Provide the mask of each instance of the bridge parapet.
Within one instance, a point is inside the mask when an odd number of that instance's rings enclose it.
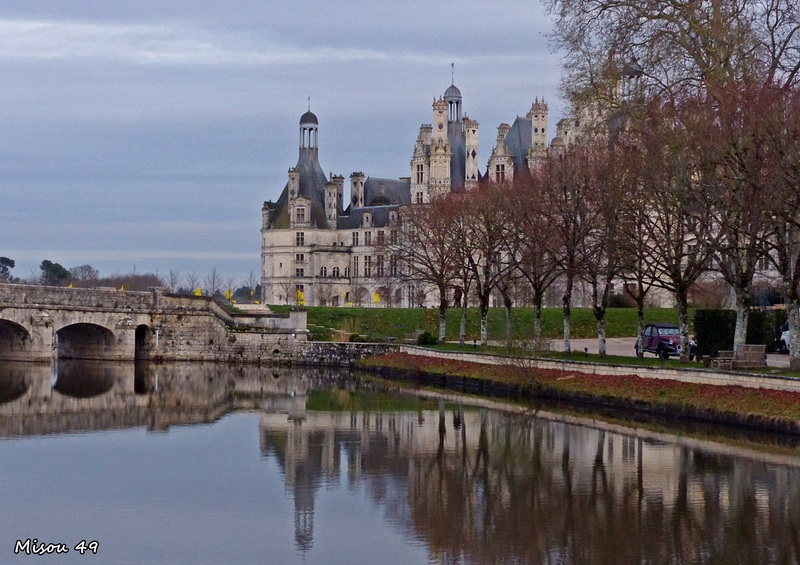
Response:
[[[145,292],[108,289],[90,289],[0,284],[0,360],[48,360],[55,352],[59,357],[119,360],[148,359],[194,360],[259,360],[279,350],[282,354],[307,340],[306,311],[294,311],[287,314],[275,314],[265,307],[262,311],[232,312],[212,298],[174,295],[157,288]]]

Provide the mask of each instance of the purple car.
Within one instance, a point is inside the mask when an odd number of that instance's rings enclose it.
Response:
[[[641,341],[637,340],[635,347],[638,355],[640,349],[645,352],[650,352],[655,354],[663,360],[667,359],[671,356],[680,356],[681,352],[680,344],[681,340],[680,330],[677,325],[667,324],[647,324],[643,330]],[[690,361],[694,356],[694,344],[690,343]]]

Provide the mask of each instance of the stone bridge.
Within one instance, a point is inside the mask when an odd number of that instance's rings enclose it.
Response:
[[[0,361],[49,361],[53,358],[110,360],[233,361],[253,362],[292,353],[308,339],[305,311],[293,311],[286,315],[274,314],[265,308],[257,313],[235,314],[211,298],[173,295],[157,288],[145,292],[0,284]]]

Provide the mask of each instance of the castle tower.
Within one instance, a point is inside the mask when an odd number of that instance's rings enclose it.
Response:
[[[336,209],[338,214],[342,214],[344,205],[343,200],[343,191],[344,177],[341,175],[332,175],[332,181],[335,185],[336,201]]]
[[[537,97],[532,104],[531,108],[526,117],[531,120],[531,143],[527,155],[529,166],[533,166],[533,162],[547,156],[547,129],[548,107],[544,100],[539,101]]]
[[[337,185],[331,176],[331,180],[325,184],[325,215],[329,229],[335,229],[337,224],[338,210],[338,204]]]
[[[469,190],[477,186],[479,175],[477,155],[478,157],[478,132],[479,126],[478,122],[469,118],[465,114],[463,122],[463,126],[465,137],[466,152],[465,167],[465,188]]]
[[[498,127],[497,139],[487,166],[487,171],[490,181],[496,183],[511,182],[513,179],[513,159],[510,154],[506,145],[505,140],[511,128],[507,123],[501,123]]]
[[[448,194],[451,188],[451,149],[448,134],[448,102],[440,98],[433,103],[433,128],[430,151],[429,194],[431,198]]]
[[[431,142],[433,126],[429,124],[422,124],[416,141],[412,158],[410,162],[411,173],[410,194],[412,204],[424,203],[429,201],[428,185],[429,179],[429,163],[428,148]]]
[[[359,208],[364,206],[364,190],[365,176],[363,172],[354,172],[350,175],[351,187],[351,200],[353,208]]]
[[[293,199],[299,196],[300,173],[297,167],[293,167],[288,170],[288,190],[289,198]]]

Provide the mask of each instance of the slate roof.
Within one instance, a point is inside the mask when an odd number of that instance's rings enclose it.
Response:
[[[325,213],[325,193],[324,188],[327,180],[318,160],[318,148],[301,148],[296,168],[299,173],[299,192],[297,196],[308,198],[311,202],[311,210],[310,219],[311,225],[320,228],[328,228]],[[270,222],[270,228],[289,228],[288,209],[288,181],[272,211]]]
[[[528,170],[527,157],[531,142],[532,130],[532,124],[530,118],[521,117],[517,117],[514,122],[505,139],[505,143],[510,155],[514,158],[514,171]]]
[[[458,121],[448,122],[448,137],[451,148],[451,161],[450,165],[451,179],[451,188],[456,189],[461,188],[465,186],[465,181],[466,173],[465,169],[466,165],[466,146],[465,135],[462,129],[462,121]]]
[[[401,206],[394,204],[385,206],[371,206],[353,209],[351,206],[346,210],[344,214],[338,217],[337,224],[337,229],[357,229],[363,227],[363,216],[366,211],[372,213],[372,225],[379,228],[387,226],[389,222],[389,213],[392,211],[398,211]]]
[[[378,206],[381,199],[385,201],[383,205],[391,204],[396,205],[406,205],[411,203],[410,186],[410,179],[389,179],[374,177],[369,177],[365,180],[364,191],[364,202],[371,206],[373,203]],[[388,202],[379,198],[381,194],[381,185],[383,185],[386,198],[388,198]]]

